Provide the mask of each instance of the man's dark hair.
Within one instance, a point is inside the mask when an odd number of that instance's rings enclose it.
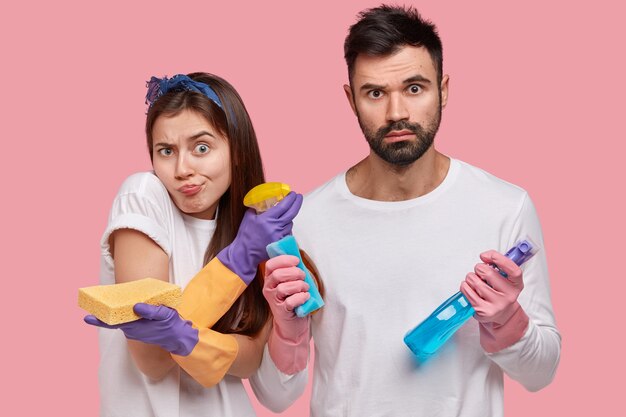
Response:
[[[351,26],[344,44],[344,55],[348,68],[350,83],[354,73],[355,60],[359,54],[374,56],[382,56],[392,54],[404,46],[421,46],[427,49],[435,66],[439,86],[442,79],[443,54],[441,41],[434,24],[422,18],[417,10],[412,7],[382,5],[375,8],[364,10],[358,14],[359,21]]]

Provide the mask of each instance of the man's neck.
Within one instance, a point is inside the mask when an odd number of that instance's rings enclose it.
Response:
[[[372,152],[364,159],[349,169],[346,175],[347,185],[351,193],[359,197],[379,201],[403,201],[419,197],[429,193],[442,183],[447,174],[451,160],[431,147],[424,155],[410,165],[400,166],[389,164]]]

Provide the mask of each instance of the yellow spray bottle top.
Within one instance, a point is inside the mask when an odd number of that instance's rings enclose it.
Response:
[[[244,205],[248,207],[253,208],[259,213],[262,213],[275,205],[287,195],[291,191],[289,185],[278,182],[267,182],[259,185],[250,190],[244,197]]]

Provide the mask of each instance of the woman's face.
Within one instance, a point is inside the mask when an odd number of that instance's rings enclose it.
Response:
[[[229,187],[231,182],[230,163],[230,151],[227,139],[199,113],[189,110],[185,110],[174,117],[159,116],[153,125],[153,166],[155,173],[164,185],[178,208],[183,212],[194,217],[213,220],[219,200]]]

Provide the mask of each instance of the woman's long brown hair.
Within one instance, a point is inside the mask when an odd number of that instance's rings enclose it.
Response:
[[[158,116],[172,117],[185,110],[191,110],[201,115],[227,138],[230,149],[231,184],[219,201],[215,232],[205,253],[204,264],[208,263],[222,249],[234,240],[246,208],[243,204],[244,195],[253,187],[264,182],[263,168],[255,132],[247,111],[238,93],[227,81],[214,75],[206,73],[192,73],[187,75],[194,80],[209,85],[219,96],[223,109],[218,106],[203,94],[191,91],[175,91],[169,92],[158,98],[148,111],[146,123],[146,137],[151,160],[153,144],[152,130]],[[269,318],[269,308],[262,292],[262,278],[258,272],[257,276],[224,316],[211,329],[223,333],[237,333],[252,336],[258,333]]]

